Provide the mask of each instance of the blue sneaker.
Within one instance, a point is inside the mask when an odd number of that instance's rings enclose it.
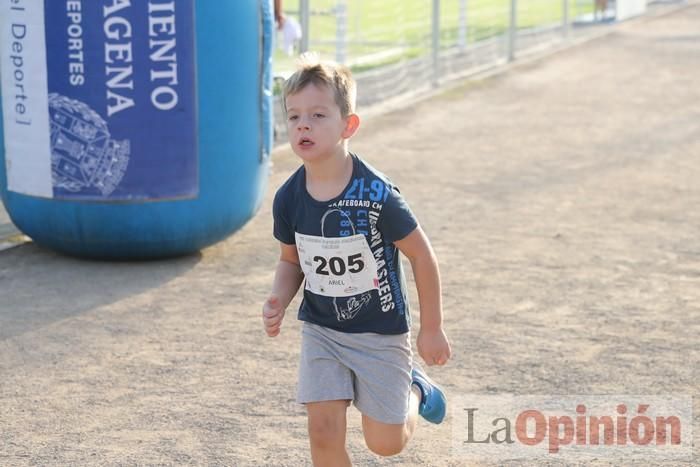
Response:
[[[419,365],[415,364],[412,373],[412,383],[418,387],[421,393],[421,400],[419,406],[419,414],[428,421],[435,424],[440,424],[444,419],[446,412],[446,399],[443,392],[425,373]]]

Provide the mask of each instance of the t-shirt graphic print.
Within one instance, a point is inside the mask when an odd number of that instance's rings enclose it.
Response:
[[[306,174],[303,165],[277,191],[273,204],[274,236],[283,243],[296,245],[305,279],[303,299],[298,314],[299,319],[344,332],[373,332],[383,334],[399,334],[409,331],[410,317],[400,256],[394,242],[402,239],[417,227],[417,221],[398,189],[388,178],[352,153],[353,173],[350,181],[339,197],[322,202],[311,197],[306,189]]]

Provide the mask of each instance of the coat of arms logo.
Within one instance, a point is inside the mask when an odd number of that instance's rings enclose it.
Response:
[[[49,96],[49,108],[52,160],[52,176],[54,188],[60,188],[75,193],[90,189],[99,191],[102,196],[107,197],[112,193],[122,180],[128,164],[130,155],[130,140],[112,140],[107,124],[100,115],[84,103],[52,92]]]

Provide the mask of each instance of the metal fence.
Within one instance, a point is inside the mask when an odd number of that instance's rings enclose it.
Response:
[[[358,83],[358,107],[367,107],[407,93],[423,92],[477,71],[516,59],[519,55],[556,44],[575,36],[591,33],[599,26],[615,19],[615,0],[328,0],[285,0],[284,7],[288,21],[287,30],[278,32],[278,41],[289,53],[278,50],[275,59],[275,73],[279,83],[294,70],[294,60],[298,53],[308,50],[319,51],[322,57],[346,64],[351,68]],[[286,139],[282,102],[277,95],[275,132],[278,143]],[[297,24],[302,38],[295,40],[294,28]]]

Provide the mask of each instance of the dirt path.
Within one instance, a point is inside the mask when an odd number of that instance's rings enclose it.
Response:
[[[450,394],[694,394],[694,413],[700,414],[699,384],[700,310],[700,92],[700,7],[693,6],[664,17],[621,25],[608,37],[370,121],[351,147],[398,182],[434,243],[442,268],[447,329],[456,356],[448,367],[432,372]],[[299,325],[291,311],[279,338],[265,339],[259,319],[260,305],[268,291],[277,252],[271,233],[271,188],[261,213],[236,236],[193,257],[145,264],[106,264],[68,259],[29,244],[0,253],[0,465],[308,465],[305,413],[294,402]],[[379,462],[362,444],[357,411],[350,410],[349,448],[357,465],[470,465],[470,460],[451,454],[452,418],[438,428],[422,424],[409,449],[399,457]],[[298,164],[290,152],[277,152],[270,187],[277,187]],[[695,445],[700,430],[696,414]]]

